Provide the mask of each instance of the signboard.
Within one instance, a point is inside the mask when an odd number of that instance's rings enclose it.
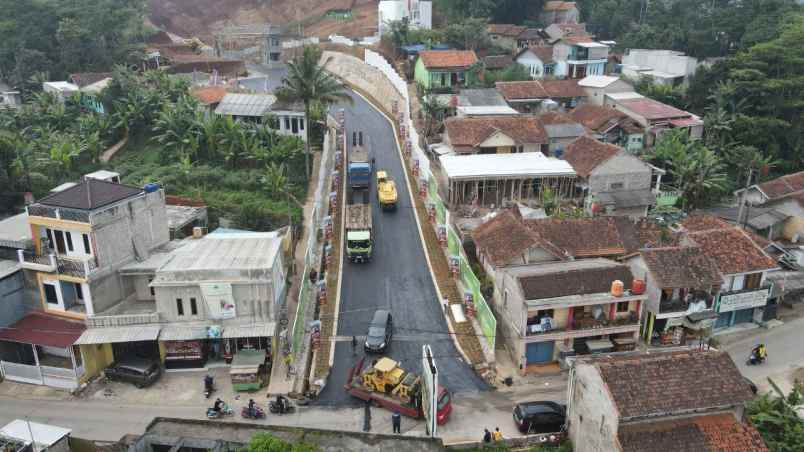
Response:
[[[422,367],[423,371],[422,376],[422,411],[424,415],[426,431],[427,435],[435,437],[437,432],[437,400],[438,374],[431,349],[429,345],[422,345]]]
[[[765,289],[729,294],[720,296],[718,313],[721,313],[764,306],[766,305],[770,289]]]
[[[228,283],[201,283],[199,285],[207,307],[209,311],[209,319],[230,319],[236,317],[235,304],[232,293],[232,285]]]

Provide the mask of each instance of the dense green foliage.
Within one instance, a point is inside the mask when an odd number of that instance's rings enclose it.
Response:
[[[764,441],[771,452],[790,452],[804,450],[804,423],[797,413],[804,403],[800,386],[797,386],[787,396],[778,391],[778,397],[767,393],[762,395],[750,403],[745,413],[762,436]]]
[[[448,20],[447,24],[469,18],[489,18],[492,22],[521,24],[530,19],[536,19],[542,9],[544,0],[436,0],[434,8]]]
[[[109,71],[115,63],[121,63],[136,57],[138,49],[149,32],[143,23],[146,0],[0,0],[0,78],[26,91],[37,86],[42,77],[34,77],[39,73],[49,73],[51,79],[65,79],[68,74],[76,72]]]
[[[258,433],[252,437],[247,447],[244,452],[313,452],[318,449],[315,446],[303,443],[292,444],[268,433]]]

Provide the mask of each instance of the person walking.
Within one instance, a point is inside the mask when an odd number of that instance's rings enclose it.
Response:
[[[488,429],[484,429],[483,442],[486,443],[490,443],[492,439],[492,434]]]
[[[392,419],[393,433],[400,434],[401,432],[401,416],[399,412],[397,411],[396,410],[392,416]]]
[[[499,427],[496,427],[495,431],[493,432],[492,437],[495,442],[501,441],[503,440],[503,436],[499,429]]]

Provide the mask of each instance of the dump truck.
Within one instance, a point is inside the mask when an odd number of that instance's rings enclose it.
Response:
[[[353,204],[346,206],[345,228],[346,232],[346,250],[347,256],[351,262],[357,263],[370,261],[373,249],[373,235],[371,206],[367,203]]]
[[[361,359],[350,371],[344,389],[351,395],[362,400],[372,402],[387,409],[391,410],[415,419],[423,417],[422,404],[422,384],[419,376],[400,367],[398,362],[386,357],[372,362],[364,368],[365,358]],[[450,393],[440,385],[437,389],[436,419],[439,426],[446,423],[452,410]]]
[[[368,189],[369,188],[372,169],[372,165],[369,156],[368,150],[363,145],[355,145],[349,152],[348,165],[347,172],[349,185],[352,190]]]
[[[384,210],[395,210],[396,208],[398,195],[395,183],[390,177],[386,170],[379,170],[376,172],[377,182],[377,194],[380,207]]]

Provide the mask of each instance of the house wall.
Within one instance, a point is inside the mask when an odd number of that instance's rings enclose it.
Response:
[[[580,362],[576,364],[570,373],[570,385],[568,410],[567,417],[569,436],[576,452],[609,452],[618,450],[617,441],[617,433],[619,421],[618,413],[605,384],[596,368],[591,365]]]
[[[563,150],[567,148],[567,146],[577,139],[579,137],[564,137],[560,138],[549,138],[549,150],[552,157],[557,149],[561,149]]]
[[[645,315],[648,312],[659,313],[659,305],[661,297],[661,289],[657,284],[654,278],[648,270],[644,260],[639,254],[625,261],[635,278],[642,279],[646,282],[646,291],[644,295],[645,304],[642,309],[643,317],[642,321],[644,325]]]
[[[647,189],[651,188],[651,169],[637,157],[621,151],[620,153],[603,163],[593,170],[589,177],[589,184],[591,193],[597,193],[624,190]],[[624,183],[623,187],[614,189],[610,186],[614,183]]]
[[[422,59],[419,56],[415,65],[414,72],[414,78],[416,82],[420,85],[425,88],[431,88],[430,77],[430,73],[425,67]]]
[[[177,286],[155,286],[156,309],[162,319],[168,322],[175,322],[205,320],[210,319],[208,310],[200,288],[197,283]],[[232,289],[235,306],[236,318],[251,318],[270,321],[274,318],[274,295],[272,283],[261,281],[252,283],[238,284],[233,284]],[[192,315],[190,299],[195,297],[197,304],[197,315]],[[184,307],[184,315],[178,316],[177,299],[181,299]]]
[[[598,88],[594,87],[584,87],[584,89],[587,94],[587,102],[591,103],[595,105],[602,106],[605,104],[605,94],[610,93],[628,92],[633,91],[633,87],[628,83],[622,80],[618,80],[605,87]]]
[[[83,360],[85,371],[84,376],[79,380],[83,383],[100,374],[103,370],[111,365],[115,361],[111,344],[93,344],[91,345],[80,345],[79,348]]]
[[[517,63],[521,64],[527,68],[529,72],[532,79],[540,79],[544,77],[544,63],[532,52],[528,50],[521,54],[516,60]]]
[[[304,118],[304,113],[300,112],[281,111],[273,112],[276,117],[278,122],[278,126],[275,130],[281,135],[286,136],[296,136],[306,142],[306,131],[305,129],[306,125]],[[296,132],[293,131],[292,122],[294,119],[297,123]]]
[[[142,301],[151,300],[155,300],[155,296],[151,294],[151,289],[149,286],[150,280],[154,278],[154,275],[137,275],[133,276],[128,276],[124,278],[128,279],[131,283],[133,288],[136,295],[136,299]]]
[[[657,71],[673,74],[683,74],[685,78],[695,73],[698,65],[697,59],[669,50],[660,50],[632,49],[628,54],[623,56],[623,66],[632,66],[649,67]]]
[[[26,305],[25,300],[25,281],[22,270],[20,270],[0,279],[0,327],[12,325],[23,317],[29,309]]]
[[[116,272],[110,272],[101,278],[93,279],[89,282],[92,301],[93,309],[96,314],[110,308],[128,296],[131,292],[122,280],[122,277]]]

